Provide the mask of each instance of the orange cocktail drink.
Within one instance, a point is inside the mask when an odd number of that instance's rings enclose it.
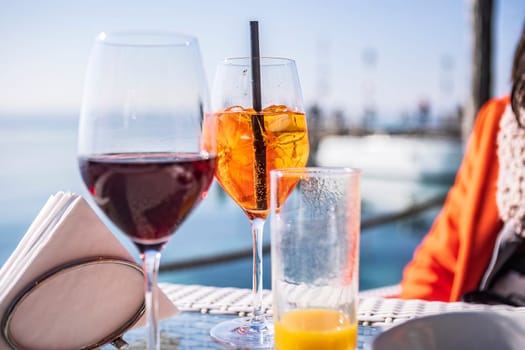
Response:
[[[293,167],[305,167],[309,154],[309,146],[306,120],[298,76],[294,61],[286,58],[260,57],[256,45],[252,45],[252,56],[226,59],[218,65],[214,80],[212,96],[212,113],[207,115],[204,121],[204,128],[216,134],[215,144],[217,164],[215,176],[219,184],[229,197],[235,201],[248,217],[250,223],[253,246],[253,272],[252,276],[253,292],[253,311],[248,317],[238,318],[222,322],[210,330],[211,337],[219,343],[236,348],[270,348],[273,344],[273,328],[271,322],[264,315],[262,295],[263,277],[262,270],[263,250],[262,245],[265,221],[270,211],[270,174],[272,170]],[[281,193],[282,198],[290,193],[298,181],[294,180],[286,183]],[[211,144],[205,134],[203,141]],[[252,38],[257,36],[257,32],[253,31]]]
[[[286,313],[281,316],[280,320],[276,320],[274,324],[275,330],[275,346],[276,350],[316,350],[320,349],[341,350],[353,350],[356,348],[357,336],[357,322],[351,322],[347,315],[337,310],[323,309],[298,309]]]
[[[230,107],[214,113],[217,133],[216,137],[218,162],[216,173],[216,177],[221,186],[225,191],[246,213],[251,220],[256,217],[265,218],[269,210],[269,174],[272,169],[295,167],[303,167],[308,161],[309,147],[305,114],[291,110],[285,106],[272,105],[257,114],[254,110],[236,106]],[[254,149],[257,133],[259,133],[259,139],[263,141],[265,151],[263,155],[264,162],[258,162],[257,155]],[[266,185],[261,187],[266,193],[256,193],[256,181],[262,177],[260,171],[264,172],[263,180]],[[265,203],[260,206],[260,198],[266,198]],[[263,117],[258,119],[253,116]]]

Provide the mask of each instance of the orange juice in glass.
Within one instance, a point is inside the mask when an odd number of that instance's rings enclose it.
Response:
[[[355,350],[357,342],[357,319],[360,212],[360,171],[356,169],[342,168],[288,168],[271,171],[271,241],[273,316],[276,350],[307,350],[312,349]]]
[[[274,323],[275,331],[275,346],[276,350],[297,350],[295,349],[308,350],[326,349],[337,350],[352,350],[356,348],[357,338],[357,323],[351,320],[343,313],[337,310],[325,309],[306,309],[290,311],[282,315],[282,318]]]

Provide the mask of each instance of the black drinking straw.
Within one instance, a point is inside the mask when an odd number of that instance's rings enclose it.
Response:
[[[254,175],[255,193],[257,208],[259,210],[267,210],[266,167],[266,146],[264,140],[264,117],[262,113],[261,90],[260,56],[259,49],[259,44],[258,21],[250,21],[251,57],[252,79],[252,98],[253,108],[256,113],[251,116],[251,120],[254,137],[253,145],[255,154]]]

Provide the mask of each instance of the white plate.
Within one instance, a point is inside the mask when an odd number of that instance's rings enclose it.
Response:
[[[372,350],[454,350],[474,349],[479,350],[504,350],[525,349],[525,314],[514,314],[510,312],[468,311],[464,312],[453,312],[423,317],[411,320],[390,328],[376,337],[371,346]]]

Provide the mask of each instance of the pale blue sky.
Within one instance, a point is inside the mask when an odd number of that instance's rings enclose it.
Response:
[[[233,0],[164,0],[141,1],[135,0],[92,1],[52,0],[0,0],[0,116],[13,112],[46,113],[66,113],[76,117],[80,104],[86,63],[93,38],[101,31],[124,30],[171,30],[195,35],[199,39],[205,67],[210,83],[218,61],[224,57],[249,55],[249,20],[260,20],[261,54],[269,56],[283,56],[294,58],[297,62],[305,103],[309,105],[320,99],[327,105],[358,114],[366,101],[373,101],[381,113],[394,114],[413,109],[420,98],[428,99],[436,110],[450,108],[466,99],[470,75],[469,67],[471,50],[469,0],[338,0],[267,0],[263,1]],[[512,52],[525,18],[525,0],[496,0],[496,70],[494,95],[508,92],[508,78]],[[375,65],[365,65],[363,58],[364,52],[375,52]],[[452,88],[446,94],[440,86],[444,84]],[[453,63],[445,69],[444,60]]]

